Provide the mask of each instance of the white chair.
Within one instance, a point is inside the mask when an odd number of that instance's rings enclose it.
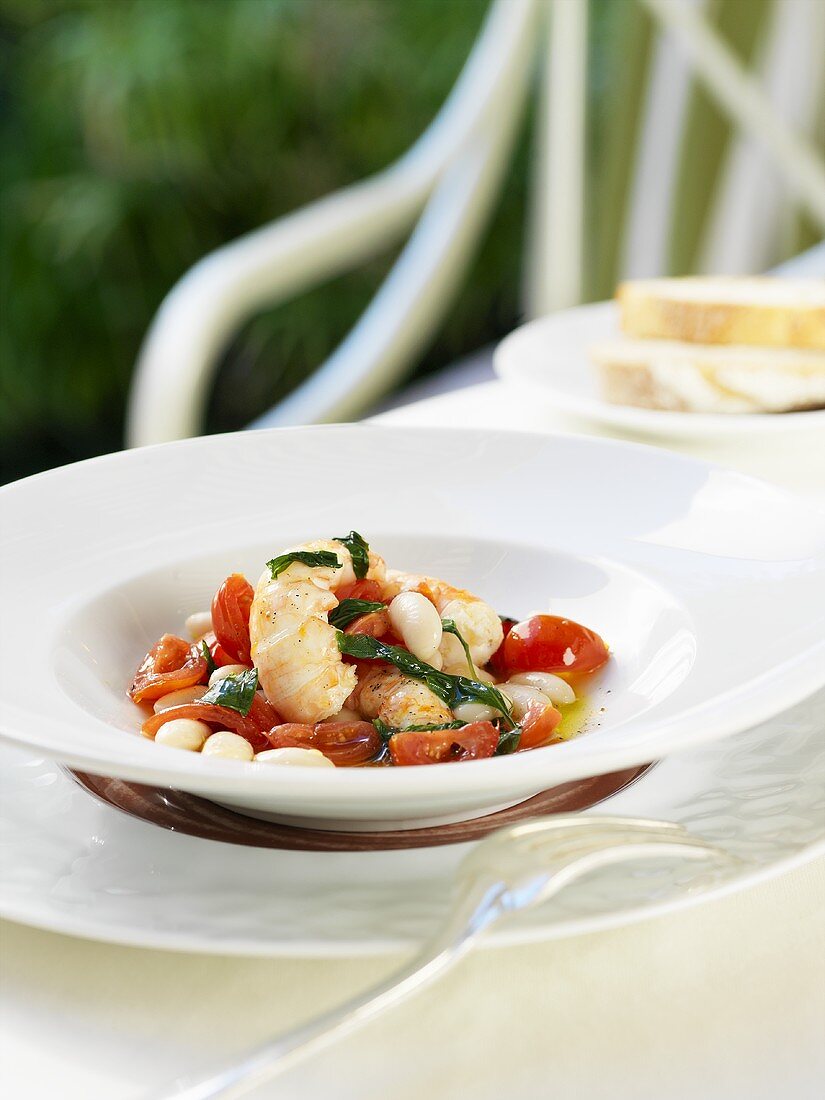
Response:
[[[134,446],[199,434],[209,388],[222,351],[245,319],[391,246],[416,224],[395,265],[360,320],[326,362],[254,426],[325,422],[355,418],[391,389],[435,331],[456,294],[497,197],[537,62],[545,61],[525,299],[532,316],[579,303],[583,297],[583,261],[587,0],[495,0],[467,63],[437,118],[406,154],[384,171],[214,251],[193,267],[167,295],[149,331],[136,366],[127,416],[127,443]],[[647,106],[636,153],[634,179],[624,235],[622,273],[652,275],[663,271],[678,144],[689,80],[697,78],[741,133],[729,154],[704,250],[704,266],[718,270],[760,270],[787,208],[764,171],[765,160],[781,177],[787,192],[825,232],[825,165],[804,134],[813,127],[825,93],[825,4],[820,0],[776,0],[756,77],[740,63],[702,15],[703,0],[639,0],[661,29],[648,79]]]

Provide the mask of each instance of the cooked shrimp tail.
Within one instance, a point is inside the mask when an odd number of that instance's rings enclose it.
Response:
[[[317,540],[294,548],[279,556],[277,569],[268,568],[258,581],[250,613],[251,656],[259,675],[259,682],[269,702],[290,722],[317,722],[337,714],[356,685],[356,672],[352,665],[344,663],[336,642],[336,630],[328,621],[329,612],[338,604],[336,590],[355,584],[356,577],[349,548],[337,540]],[[380,557],[370,551],[367,577],[383,585],[386,566]],[[309,564],[320,556],[323,562],[332,554],[337,564]],[[292,561],[284,562],[290,555],[298,555]]]

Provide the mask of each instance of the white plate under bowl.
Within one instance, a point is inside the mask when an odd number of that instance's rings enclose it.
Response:
[[[111,455],[21,481],[0,492],[3,630],[0,654],[0,728],[7,741],[99,774],[177,788],[251,811],[333,828],[404,827],[479,815],[570,780],[638,764],[741,730],[792,705],[825,683],[825,520],[793,497],[749,478],[656,449],[610,441],[505,433],[347,425],[216,436]],[[179,629],[186,614],[205,607],[221,578],[238,569],[255,578],[271,555],[306,538],[339,534],[355,527],[395,566],[438,575],[479,593],[507,614],[523,615],[540,606],[589,624],[608,640],[614,657],[590,696],[595,712],[586,734],[561,745],[487,760],[409,768],[313,769],[220,761],[153,744],[139,735],[140,712],[124,695],[136,664],[161,632]]]
[[[592,344],[619,336],[618,310],[614,302],[601,302],[559,312],[522,325],[496,347],[493,366],[500,377],[541,397],[556,410],[572,414],[599,424],[639,434],[664,438],[668,440],[782,433],[810,429],[825,432],[825,409],[775,414],[709,414],[663,411],[609,403],[600,394],[596,371],[588,350]]]
[[[129,816],[94,799],[53,762],[0,745],[0,916],[56,931],[129,945],[223,954],[320,956],[364,954],[406,948],[430,936],[447,911],[455,870],[472,845],[366,852],[313,852],[237,846],[168,831]],[[598,871],[576,882],[543,907],[498,927],[484,943],[515,943],[573,935],[679,909],[769,878],[825,851],[825,692],[754,730],[695,748],[662,761],[629,787],[587,813],[670,819],[739,857],[742,862],[708,869],[693,862],[666,860]]]

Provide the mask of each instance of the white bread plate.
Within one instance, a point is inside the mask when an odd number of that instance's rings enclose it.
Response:
[[[343,425],[220,435],[113,454],[25,479],[0,490],[0,591],[4,622],[0,638],[0,734],[6,742],[98,774],[182,789],[255,814],[330,828],[404,827],[477,816],[519,801],[556,784],[645,762],[749,728],[825,685],[825,518],[789,494],[745,476],[654,448],[614,441],[513,432]],[[590,697],[592,712],[586,732],[564,744],[483,760],[418,767],[337,769],[276,766],[210,758],[153,743],[140,735],[141,712],[125,695],[136,665],[155,639],[207,605],[218,583],[233,570],[256,578],[266,561],[286,546],[353,528],[360,531],[395,567],[434,574],[475,591],[503,613],[522,618],[540,607],[587,624],[607,639],[613,657]]]
[[[592,349],[603,343],[621,338],[618,305],[610,301],[587,305],[549,315],[523,325],[506,337],[496,348],[493,364],[499,377],[541,398],[552,408],[595,423],[650,437],[681,439],[786,433],[806,429],[825,432],[825,409],[775,413],[709,413],[668,411],[610,403],[602,397]]]

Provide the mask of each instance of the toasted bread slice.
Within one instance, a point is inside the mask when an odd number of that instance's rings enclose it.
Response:
[[[623,332],[632,337],[713,344],[803,348],[825,350],[825,279],[789,279],[765,277],[687,277],[631,281],[620,284],[617,293]]]
[[[598,368],[603,398],[612,403],[664,410],[709,413],[774,413],[825,407],[825,354],[807,350],[759,348],[741,346],[719,347],[669,341],[616,339],[595,345],[589,350]]]

